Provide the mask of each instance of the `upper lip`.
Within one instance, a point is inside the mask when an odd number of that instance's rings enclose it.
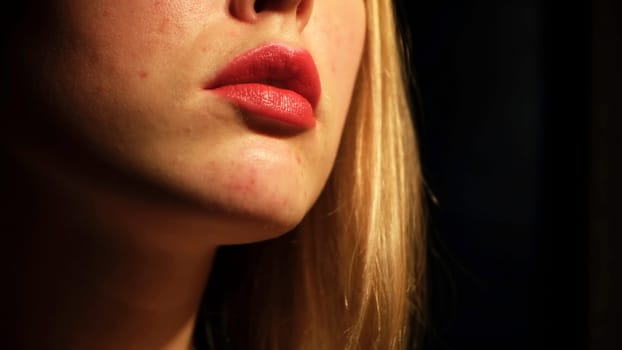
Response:
[[[224,86],[251,83],[260,83],[294,91],[307,99],[313,108],[317,106],[321,93],[321,85],[318,71],[312,56],[307,50],[286,46],[281,44],[271,43],[254,49],[242,54],[226,65],[208,85],[206,89],[214,89]]]

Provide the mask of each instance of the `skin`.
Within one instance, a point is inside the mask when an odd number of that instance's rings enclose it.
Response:
[[[209,275],[213,255],[219,245],[255,242],[282,235],[299,223],[319,195],[332,168],[359,67],[365,34],[365,12],[362,0],[263,1],[257,13],[253,1],[233,0],[59,0],[43,5],[43,17],[24,22],[12,52],[9,104],[3,105],[3,115],[11,115],[2,147],[15,161],[11,190],[14,210],[3,213],[4,230],[12,233],[15,248],[9,265],[15,268],[18,296],[15,302],[18,349],[189,349],[198,306]],[[277,134],[250,127],[235,107],[202,87],[236,56],[270,41],[307,49],[316,61],[322,83],[322,95],[316,111],[317,127],[299,134]]]

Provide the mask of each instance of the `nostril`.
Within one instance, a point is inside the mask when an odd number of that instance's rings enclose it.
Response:
[[[266,4],[266,0],[256,0],[254,4],[254,9],[256,13],[258,13],[264,10],[265,10]]]

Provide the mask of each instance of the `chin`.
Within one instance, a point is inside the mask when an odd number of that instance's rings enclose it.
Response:
[[[228,156],[226,161],[210,161],[208,165],[200,166],[196,163],[188,167],[195,170],[183,172],[183,179],[178,179],[185,188],[184,192],[195,198],[199,205],[201,216],[206,219],[204,227],[208,227],[215,244],[240,244],[256,242],[275,238],[292,230],[301,222],[316,200],[324,185],[326,174],[318,169],[308,169],[297,161],[295,157],[284,156],[283,153],[271,152],[255,147],[253,152],[237,152],[236,157]]]
[[[228,222],[225,229],[228,233],[227,240],[233,240],[225,243],[246,243],[275,238],[292,230],[300,223],[315,201],[315,196],[311,198],[306,190],[292,178],[271,177],[267,173],[265,179],[261,176],[255,177],[251,185],[245,181],[242,186],[235,180],[229,180],[229,184],[224,186],[225,191],[219,201],[210,205],[209,211],[217,210]]]
[[[275,192],[267,191],[263,193],[255,192],[255,195],[249,196],[245,195],[241,192],[228,194],[221,200],[210,200],[203,202],[202,209],[207,222],[213,243],[220,245],[252,243],[276,238],[293,230],[302,220],[313,204],[310,199],[298,197],[295,191],[287,193],[279,191]]]

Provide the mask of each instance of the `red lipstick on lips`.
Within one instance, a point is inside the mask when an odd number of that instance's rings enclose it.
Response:
[[[269,44],[250,51],[236,58],[224,68],[208,86],[207,89],[226,98],[241,109],[254,117],[275,121],[279,124],[302,130],[314,128],[316,121],[314,110],[319,100],[321,92],[321,86],[318,72],[313,59],[308,51],[277,44]]]

